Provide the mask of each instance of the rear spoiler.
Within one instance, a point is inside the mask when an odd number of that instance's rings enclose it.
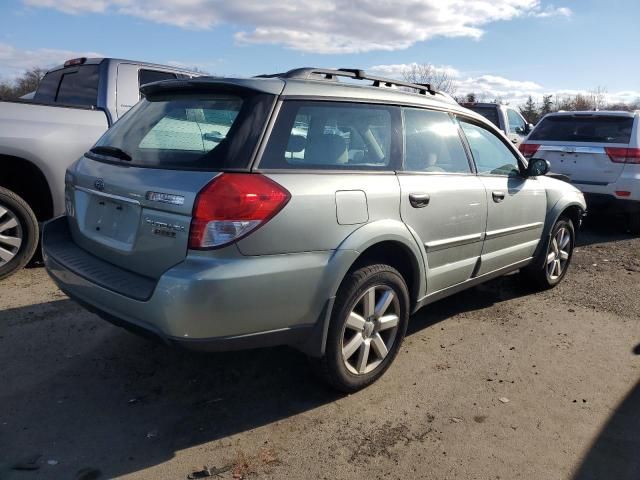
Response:
[[[140,92],[144,97],[153,98],[154,96],[175,93],[208,93],[212,92],[225,93],[234,93],[244,95],[259,93],[266,93],[277,95],[281,93],[284,86],[284,81],[273,79],[268,80],[244,79],[240,80],[211,77],[199,77],[191,79],[177,79],[154,82],[140,86]]]

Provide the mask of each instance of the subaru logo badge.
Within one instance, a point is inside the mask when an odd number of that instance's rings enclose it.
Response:
[[[103,191],[105,187],[104,181],[102,178],[98,178],[94,183],[95,188],[99,191]]]

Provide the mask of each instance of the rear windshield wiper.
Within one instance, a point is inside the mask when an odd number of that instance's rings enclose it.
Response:
[[[117,147],[109,146],[96,146],[90,149],[91,154],[92,153],[114,157],[126,161],[131,161],[132,157],[128,153],[121,149]]]

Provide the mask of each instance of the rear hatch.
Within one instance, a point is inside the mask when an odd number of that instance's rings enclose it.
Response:
[[[194,202],[199,192],[223,171],[247,171],[275,101],[274,95],[235,85],[191,81],[163,82],[145,90],[146,98],[118,121],[68,173],[66,198],[72,236],[76,244],[92,254],[126,270],[155,279],[165,271],[183,260],[188,250],[190,226]]]
[[[521,148],[525,156],[543,158],[550,162],[552,172],[567,175],[574,184],[603,186],[617,181],[624,168],[624,155],[620,156],[620,151],[629,147],[634,127],[634,117],[628,114],[605,114],[597,112],[554,115],[546,116],[534,130]]]

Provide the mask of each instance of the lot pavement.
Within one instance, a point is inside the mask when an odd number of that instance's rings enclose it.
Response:
[[[614,224],[597,222],[585,229],[565,283],[554,290],[536,294],[522,285],[517,274],[505,277],[427,307],[414,316],[402,352],[386,375],[374,386],[348,397],[333,393],[313,378],[302,355],[286,348],[206,355],[171,349],[134,336],[91,315],[59,293],[42,268],[30,268],[0,283],[0,479],[72,479],[76,478],[183,479],[206,466],[224,478],[321,479],[389,478],[460,479],[640,479],[640,239],[619,233]],[[16,466],[37,470],[14,470]]]

